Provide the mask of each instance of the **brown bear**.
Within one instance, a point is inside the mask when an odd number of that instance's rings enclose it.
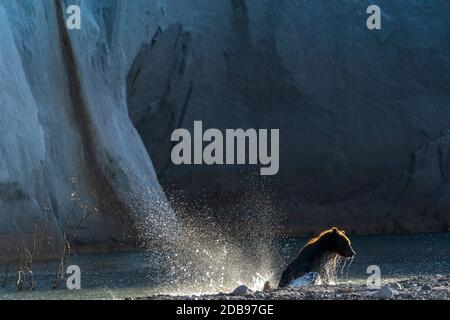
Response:
[[[307,273],[312,272],[319,274],[324,281],[329,283],[333,279],[339,257],[348,258],[354,257],[355,253],[348,238],[343,231],[333,227],[332,229],[324,231],[315,238],[308,241],[294,260],[291,261],[282,274],[281,279],[279,283],[279,287],[286,287],[294,280],[301,277]]]

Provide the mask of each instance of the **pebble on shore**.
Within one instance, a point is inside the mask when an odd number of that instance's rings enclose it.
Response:
[[[431,286],[427,284],[423,285],[425,286],[422,286],[421,290],[427,291],[431,291],[433,289],[432,286]]]
[[[250,295],[254,292],[245,285],[242,285],[238,287],[230,294],[237,296],[245,296]]]
[[[383,300],[388,300],[392,299],[394,295],[394,291],[388,286],[383,286],[377,291],[376,291],[375,295],[378,299]]]

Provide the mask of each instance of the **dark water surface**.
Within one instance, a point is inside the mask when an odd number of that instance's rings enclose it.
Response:
[[[35,264],[34,271],[37,291],[17,293],[15,287],[16,271],[11,265],[5,288],[0,288],[0,299],[109,299],[142,296],[160,293],[181,294],[193,294],[217,292],[227,292],[240,283],[244,283],[257,290],[268,279],[276,282],[283,265],[303,246],[307,239],[292,239],[280,241],[241,242],[233,245],[243,247],[238,258],[233,254],[237,251],[224,249],[219,258],[215,258],[214,252],[208,252],[209,262],[199,256],[202,252],[189,253],[191,259],[184,259],[174,267],[166,254],[150,252],[146,253],[139,252],[107,254],[91,254],[71,257],[69,263],[78,265],[82,273],[81,278],[82,290],[50,290],[58,266],[58,262],[39,264]],[[338,282],[359,282],[367,279],[366,268],[371,265],[379,265],[383,279],[435,274],[450,275],[450,233],[430,235],[357,236],[352,238],[352,244],[357,254],[349,267],[344,269]],[[4,278],[4,270],[0,270],[0,284]],[[268,257],[267,252],[279,252],[274,256]]]

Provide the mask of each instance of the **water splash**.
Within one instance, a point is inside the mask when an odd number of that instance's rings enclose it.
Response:
[[[273,280],[274,272],[266,273],[263,275],[257,272],[251,278],[251,282],[247,283],[240,281],[237,282],[238,286],[243,285],[247,285],[247,287],[253,291],[263,291],[265,283],[268,281],[270,282]]]
[[[345,258],[343,261],[342,267],[340,268],[340,272],[339,274],[341,278],[344,278],[344,271],[347,264],[347,260]]]
[[[352,265],[354,258],[355,257],[351,257],[348,264],[346,271],[345,278],[348,279],[349,272],[350,270],[350,266]]]
[[[162,261],[161,291],[179,294],[231,292],[239,284],[244,284],[254,291],[261,291],[266,281],[271,281],[282,260],[283,251],[280,242],[274,236],[280,233],[280,215],[274,208],[269,198],[253,193],[246,198],[248,203],[245,209],[245,214],[230,214],[229,219],[237,219],[234,224],[228,224],[215,218],[213,212],[196,211],[182,203],[177,203],[179,207],[173,206],[179,219],[181,238],[168,250],[160,250],[160,257]]]
[[[321,277],[318,273],[314,272],[310,272],[297,279],[293,280],[290,284],[291,287],[296,288],[307,287],[317,285],[322,285],[322,281]]]
[[[350,269],[350,267],[352,264],[354,257],[350,258],[345,258],[339,257],[339,261],[337,266],[339,269],[339,281],[340,283],[344,283],[348,281],[349,277],[348,277]]]

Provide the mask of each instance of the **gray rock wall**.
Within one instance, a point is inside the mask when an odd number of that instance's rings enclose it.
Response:
[[[382,31],[369,31],[366,27],[366,9],[372,1],[286,1],[231,0],[227,1],[174,1],[160,2],[163,11],[161,29],[154,33],[155,41],[143,47],[136,59],[128,78],[128,105],[131,116],[149,152],[165,189],[175,194],[184,189],[183,196],[194,203],[204,196],[208,205],[225,213],[230,209],[225,200],[214,204],[219,199],[228,198],[229,204],[237,204],[243,193],[260,186],[270,189],[274,203],[280,203],[280,214],[288,214],[288,225],[295,234],[309,233],[336,224],[356,233],[427,232],[448,230],[450,214],[448,208],[449,202],[444,200],[449,181],[442,169],[448,166],[445,150],[450,120],[450,35],[449,4],[444,1],[377,1],[383,12]],[[170,160],[170,135],[174,128],[183,127],[192,130],[194,120],[202,120],[205,128],[281,128],[280,174],[256,183],[258,171],[253,168],[222,166],[174,166]]]
[[[135,247],[137,240],[164,242],[176,227],[176,219],[161,190],[150,159],[128,115],[125,94],[125,81],[127,72],[140,46],[146,41],[146,26],[141,25],[137,28],[127,22],[135,14],[128,9],[140,10],[138,6],[112,1],[89,1],[82,4],[82,30],[70,31],[65,28],[65,10],[70,1],[40,0],[36,1],[0,1],[0,22],[2,30],[0,37],[0,97],[2,114],[0,121],[0,250],[3,257],[13,257],[23,237],[30,247],[32,230],[36,225],[39,254],[52,258],[62,248],[61,241],[64,231],[70,237],[85,216],[90,215],[78,230],[75,244],[85,250],[105,250],[115,247]],[[124,27],[133,29],[131,39]],[[156,29],[150,19],[148,28]]]

